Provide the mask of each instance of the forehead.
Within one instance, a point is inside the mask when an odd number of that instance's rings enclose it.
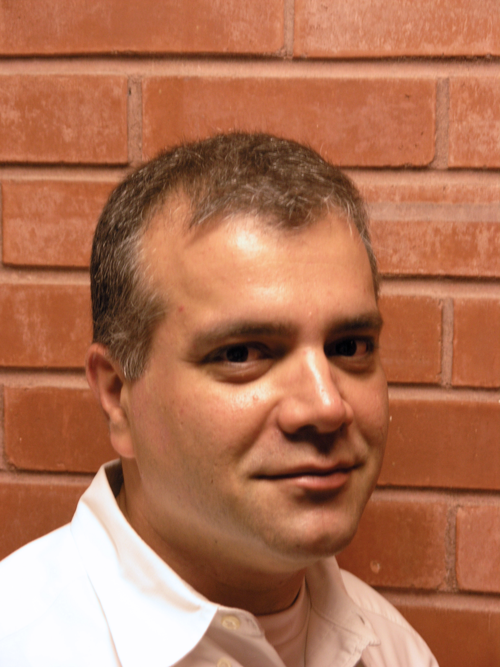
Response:
[[[330,214],[306,227],[290,230],[273,227],[251,216],[240,216],[187,231],[178,220],[158,218],[145,235],[143,246],[143,258],[148,276],[154,287],[167,301],[169,312],[184,312],[186,325],[189,319],[203,320],[209,326],[210,319],[250,317],[267,321],[275,316],[284,321],[292,317],[305,319],[320,309],[333,309],[342,302],[343,317],[356,317],[361,311],[376,310],[376,300],[368,255],[356,228],[341,217]]]

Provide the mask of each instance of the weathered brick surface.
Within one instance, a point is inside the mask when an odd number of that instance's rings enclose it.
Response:
[[[284,0],[254,0],[250,3],[228,0],[217,2],[210,0],[172,0],[133,2],[122,2],[118,0],[101,0],[97,3],[89,3],[84,0],[53,0],[48,4],[41,4],[35,0],[18,0],[2,4],[2,30],[0,34],[0,53],[13,54],[138,53],[271,53],[283,48]]]
[[[0,559],[8,555],[25,544],[69,522],[75,510],[78,500],[88,485],[87,481],[82,481],[67,483],[54,483],[42,482],[34,479],[29,481],[4,481],[0,479]]]
[[[467,607],[467,601],[464,601],[462,608],[453,608],[429,604],[396,605],[409,622],[424,638],[432,650],[438,662],[440,667],[474,666],[481,667],[495,667],[500,664],[500,605],[495,609],[480,609]]]
[[[21,182],[7,181],[2,184],[3,222],[3,260],[5,264],[23,266],[86,267],[89,263],[93,232],[101,210],[114,183],[47,181],[29,181]]]
[[[422,0],[418,2],[395,0],[377,3],[366,0],[295,0],[295,35],[294,55],[312,57],[369,58],[403,56],[448,56],[500,54],[500,16],[496,0],[487,0],[479,4],[473,0],[446,0],[440,3],[433,0]]]
[[[143,83],[144,156],[151,156],[163,148],[185,139],[196,139],[219,131],[240,130],[267,131],[309,143],[334,162],[344,165],[373,166],[426,165],[434,158],[434,121],[435,85],[433,81],[413,79],[355,79],[251,78],[151,77]]]
[[[338,557],[339,564],[372,585],[379,586],[430,589],[437,589],[444,586],[446,574],[445,555],[445,534],[447,523],[447,506],[443,503],[423,503],[404,501],[370,500],[360,523],[358,532],[352,542]]]
[[[472,400],[407,399],[399,398],[390,401],[390,422],[389,435],[384,462],[378,483],[385,485],[495,490],[500,491],[500,404],[496,401],[479,402]]]
[[[458,509],[456,530],[457,546],[456,568],[458,585],[462,590],[500,593],[500,504],[495,506],[462,507]]]
[[[85,472],[96,472],[101,464],[116,457],[109,440],[105,419],[95,398],[88,389],[69,389],[53,387],[42,387],[24,388],[4,387],[4,413],[5,424],[4,447],[6,457],[9,464],[19,469]]]
[[[418,175],[406,172],[398,173],[384,173],[359,171],[353,174],[353,178],[365,199],[370,203],[409,203],[464,204],[476,204],[483,205],[492,203],[497,206],[500,201],[500,181],[495,174],[475,174],[458,171],[450,173],[444,172],[430,172]]]
[[[407,383],[429,383],[434,384],[439,382],[441,369],[441,304],[437,298],[417,296],[412,297],[391,295],[381,297],[380,306],[385,323],[380,342],[381,356],[389,381]]]
[[[58,76],[10,75],[0,77],[0,161],[6,162],[116,164],[127,163],[127,79],[121,76],[63,75]]]
[[[455,222],[409,221],[399,220],[397,221],[373,221],[371,225],[372,237],[381,272],[387,275],[424,275],[447,276],[488,277],[500,277],[500,222]]]
[[[91,325],[89,295],[89,288],[83,285],[45,284],[5,284],[0,286],[0,320],[3,324],[0,328],[0,366],[13,367],[28,367],[73,368],[82,367],[86,350],[91,340]]]
[[[449,135],[449,167],[463,167],[496,168],[500,167],[500,82],[497,76],[482,79],[466,78],[454,78],[450,80]],[[497,10],[495,15],[500,16]]]
[[[457,386],[490,387],[500,387],[500,299],[492,299],[456,298],[454,302],[453,372],[452,377],[453,384]]]

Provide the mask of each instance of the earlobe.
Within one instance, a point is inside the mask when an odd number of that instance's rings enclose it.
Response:
[[[119,364],[112,359],[104,346],[93,342],[87,353],[85,363],[87,378],[89,385],[101,406],[107,418],[109,427],[111,444],[120,456],[127,458],[133,458],[134,454],[128,414],[124,400],[124,393],[125,380]]]

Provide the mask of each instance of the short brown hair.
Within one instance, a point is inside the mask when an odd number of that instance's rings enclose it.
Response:
[[[133,172],[113,191],[100,217],[94,237],[90,267],[94,342],[102,343],[121,367],[126,378],[134,380],[139,378],[145,367],[155,326],[166,312],[165,299],[146,284],[140,257],[141,240],[155,214],[164,209],[176,194],[188,200],[190,214],[187,227],[201,226],[206,221],[242,213],[252,215],[283,229],[298,228],[309,225],[330,209],[342,214],[357,228],[368,253],[376,294],[378,290],[378,271],[369,236],[365,208],[358,191],[349,178],[338,169],[324,160],[313,150],[296,142],[262,134],[231,133],[219,135],[202,141],[181,145],[165,152]]]

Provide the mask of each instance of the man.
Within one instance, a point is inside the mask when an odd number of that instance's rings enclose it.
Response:
[[[361,200],[351,181],[312,151],[293,142],[262,135],[231,134],[176,148],[140,168],[115,190],[105,208],[95,234],[91,266],[94,336],[86,361],[87,378],[107,417],[111,441],[121,460],[101,469],[80,503],[71,525],[35,542],[5,561],[1,572],[0,663],[8,665],[238,666],[436,666],[424,642],[385,600],[350,574],[340,572],[333,556],[350,543],[380,470],[387,430],[387,386],[377,350],[382,323],[377,304],[378,277]]]

